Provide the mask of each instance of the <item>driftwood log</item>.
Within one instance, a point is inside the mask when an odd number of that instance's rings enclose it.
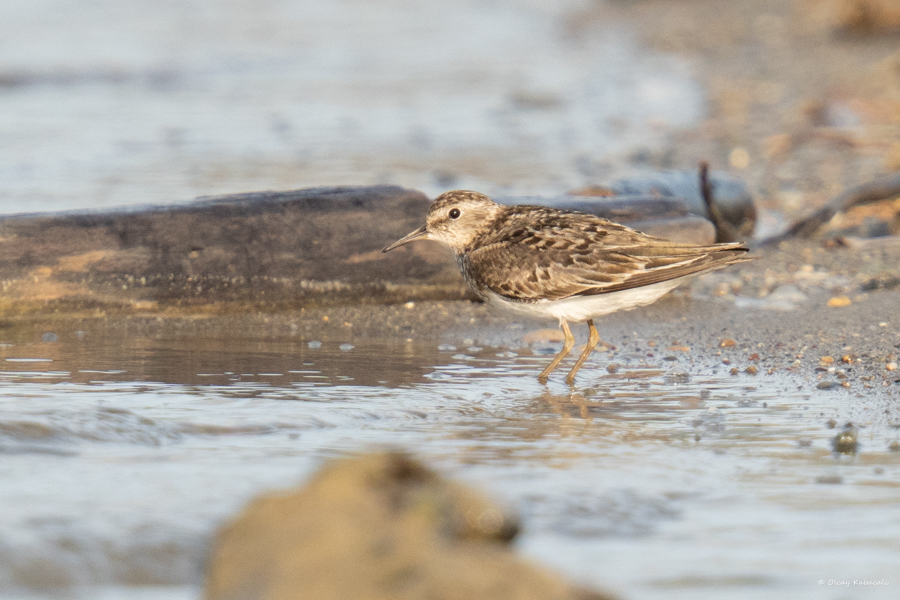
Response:
[[[761,241],[758,245],[763,246],[774,244],[790,238],[811,238],[838,213],[846,211],[854,207],[873,203],[900,196],[900,173],[894,173],[874,180],[850,187],[805,218],[793,224],[784,232]]]
[[[430,201],[422,192],[391,186],[300,189],[281,192],[264,192],[203,198],[189,204],[0,217],[0,314],[138,312],[228,312],[254,310],[287,310],[322,304],[379,302],[386,303],[433,299],[462,299],[470,296],[449,252],[436,244],[412,244],[384,255],[381,248],[421,225]],[[644,197],[603,199],[566,196],[552,199],[502,198],[505,203],[537,202],[592,212],[636,227],[654,235],[701,243],[711,242],[715,234],[712,223],[689,213],[684,203],[674,198]]]

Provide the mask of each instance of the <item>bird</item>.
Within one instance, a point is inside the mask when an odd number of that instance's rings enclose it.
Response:
[[[753,259],[747,256],[748,249],[743,243],[721,243],[706,245],[679,243],[648,235],[631,228],[591,214],[542,206],[498,204],[484,194],[467,190],[453,190],[439,195],[429,206],[424,225],[384,248],[383,253],[418,240],[435,240],[450,249],[465,280],[477,296],[489,304],[534,317],[557,319],[564,335],[564,346],[537,378],[545,385],[551,373],[572,350],[575,341],[569,326],[569,322],[586,322],[589,329],[588,342],[566,378],[567,385],[574,385],[575,376],[601,338],[592,319],[623,310],[629,310],[652,303],[690,277]]]

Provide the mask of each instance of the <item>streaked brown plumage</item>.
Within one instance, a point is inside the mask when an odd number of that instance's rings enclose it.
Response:
[[[425,226],[385,248],[385,252],[416,239],[432,239],[447,245],[454,252],[461,272],[474,291],[486,301],[533,315],[558,318],[566,336],[564,348],[540,375],[542,382],[575,344],[567,321],[587,321],[590,329],[589,343],[566,379],[570,383],[599,338],[593,324],[594,317],[651,303],[688,277],[748,260],[746,246],[736,243],[701,246],[673,242],[649,236],[625,226],[588,214],[536,206],[501,206],[478,192],[452,191],[441,195],[430,205]]]

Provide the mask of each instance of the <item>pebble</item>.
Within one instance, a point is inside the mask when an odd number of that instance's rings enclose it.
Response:
[[[892,452],[900,452],[900,441],[894,440],[888,446],[888,450]]]
[[[339,349],[342,351],[348,351],[353,350],[355,346],[351,344],[347,343],[339,345]]]
[[[750,163],[750,156],[748,151],[741,147],[735,147],[729,154],[729,165],[738,169],[744,169],[748,167]]]
[[[745,370],[745,373],[752,375],[756,375],[758,373],[758,369],[756,366],[750,365],[752,366],[748,366]]]
[[[853,363],[854,359],[853,355],[847,354],[846,354],[841,357],[841,361],[845,363],[849,364]]]
[[[816,477],[815,482],[819,484],[828,484],[837,485],[843,483],[843,477],[836,475],[832,475],[828,476],[822,476]]]
[[[820,363],[827,365],[833,364],[835,359],[831,356],[827,356],[827,355],[820,358]]]
[[[311,349],[319,349],[322,347],[322,343],[319,341],[312,341],[308,342],[308,347]]]
[[[456,346],[455,346],[448,344],[440,344],[437,348],[439,351],[444,352],[456,351],[457,350]]]
[[[827,305],[829,307],[837,308],[849,306],[853,302],[850,298],[846,296],[835,296],[828,300]]]
[[[58,335],[52,332],[47,332],[42,335],[41,340],[43,342],[52,343],[58,341]]]
[[[837,434],[832,440],[832,444],[835,452],[845,454],[852,454],[857,452],[858,448],[858,429],[850,423],[847,423],[842,431]]]
[[[826,390],[831,389],[837,385],[833,382],[829,381],[823,381],[819,383],[818,383],[816,387],[822,390]]]
[[[721,340],[719,344],[719,347],[725,348],[726,347],[733,347],[736,345],[736,341],[732,339],[728,338],[724,338],[726,339]]]
[[[887,363],[885,367],[887,371],[892,371],[897,370],[898,366],[896,362],[889,362],[891,363]]]
[[[607,372],[611,374],[616,374],[619,370],[619,365],[615,364],[611,364],[606,367]]]
[[[735,368],[733,368],[730,370],[730,374],[733,375],[738,375],[739,373],[739,369]]]

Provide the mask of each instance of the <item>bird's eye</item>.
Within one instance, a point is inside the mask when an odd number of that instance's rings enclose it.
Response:
[[[455,219],[459,218],[460,214],[461,214],[459,209],[455,208],[454,208],[449,211],[449,216],[451,219]]]

